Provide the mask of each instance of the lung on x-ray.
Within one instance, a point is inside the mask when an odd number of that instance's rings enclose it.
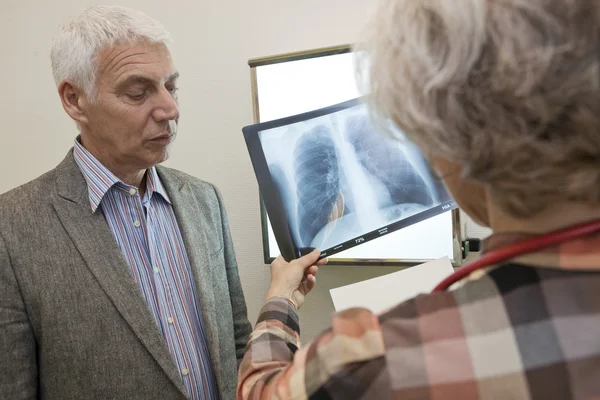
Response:
[[[317,248],[322,251],[321,256],[326,257],[457,207],[439,179],[435,177],[425,159],[417,147],[402,138],[401,132],[397,130],[394,138],[381,132],[377,125],[373,124],[366,106],[357,99],[337,105],[295,116],[246,127],[244,133],[263,199],[279,247],[285,260],[296,258]]]

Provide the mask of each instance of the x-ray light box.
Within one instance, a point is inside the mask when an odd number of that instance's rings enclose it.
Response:
[[[299,114],[341,103],[361,96],[357,87],[355,78],[354,55],[350,46],[335,47],[250,60],[254,115],[255,123],[264,122]],[[459,210],[455,209],[391,233],[371,241],[333,255],[329,259],[329,263],[346,265],[363,264],[392,265],[412,265],[447,256],[455,266],[460,265],[462,258]],[[265,263],[269,263],[280,254],[269,219],[261,201],[261,210]]]

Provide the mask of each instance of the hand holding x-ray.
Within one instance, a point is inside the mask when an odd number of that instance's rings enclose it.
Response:
[[[319,267],[327,263],[327,259],[319,259],[320,250],[316,250],[312,252],[288,263],[280,255],[271,265],[271,283],[266,298],[267,300],[273,297],[279,297],[287,299],[298,310],[303,304],[306,296],[314,287],[316,282],[316,277]]]

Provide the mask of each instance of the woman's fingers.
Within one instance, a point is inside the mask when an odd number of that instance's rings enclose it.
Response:
[[[305,275],[312,274],[312,275],[316,275],[318,271],[318,267],[316,265],[312,265],[305,271]]]
[[[312,252],[292,261],[292,262],[300,267],[305,270],[313,265],[319,265],[320,261],[319,259],[320,253],[320,249],[316,249],[312,251]]]
[[[316,277],[315,279],[314,275],[309,275],[307,278],[307,293],[311,291],[315,286],[316,282]]]
[[[304,302],[304,296],[312,290],[315,286],[316,281],[315,276],[318,273],[319,265],[324,265],[327,260],[319,260],[320,254],[320,250],[317,249],[302,257],[295,259],[288,263],[280,256],[275,259],[271,265],[271,283],[267,295],[267,299],[274,297],[292,298],[299,309]]]
[[[307,293],[311,291],[314,287],[316,283],[316,277],[313,275],[311,274],[307,276],[307,284],[306,282],[307,289]]]
[[[314,287],[316,283],[316,279],[314,275],[310,274],[308,274],[299,287],[299,289],[303,295],[305,295],[309,293]]]

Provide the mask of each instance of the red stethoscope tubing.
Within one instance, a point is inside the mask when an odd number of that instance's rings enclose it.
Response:
[[[491,251],[472,263],[459,269],[441,282],[433,289],[433,292],[445,291],[452,285],[466,277],[477,270],[494,265],[518,256],[530,253],[568,241],[596,233],[600,232],[600,220],[594,221],[559,230],[546,234],[538,236],[515,243],[506,247]]]

